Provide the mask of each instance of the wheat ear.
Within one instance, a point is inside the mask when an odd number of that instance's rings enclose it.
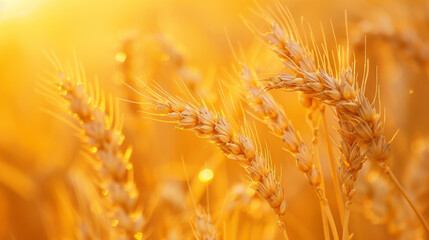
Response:
[[[273,23],[271,27],[272,32],[266,34],[267,41],[272,45],[274,50],[282,59],[286,67],[292,71],[294,75],[288,74],[280,74],[268,80],[267,89],[279,88],[283,88],[289,91],[298,91],[313,97],[326,104],[333,106],[336,110],[344,119],[353,123],[353,133],[357,135],[360,148],[367,158],[378,163],[385,172],[400,191],[429,233],[429,227],[421,214],[417,209],[400,184],[386,163],[390,153],[390,142],[387,142],[384,133],[384,123],[381,119],[381,115],[375,111],[374,104],[367,99],[363,93],[365,89],[359,89],[356,85],[356,77],[354,72],[350,67],[346,66],[342,67],[341,64],[347,58],[339,54],[340,58],[338,65],[342,68],[338,76],[334,77],[328,60],[325,58],[320,59],[321,65],[318,67],[312,58],[313,55],[300,43],[299,37],[295,37],[299,40],[292,39],[294,35],[298,33],[290,31],[287,36],[279,24]],[[284,12],[289,16],[291,14]]]
[[[55,63],[57,74],[52,75],[50,79],[45,79],[47,84],[54,87],[58,90],[57,95],[61,97],[60,100],[56,98],[54,89],[51,90],[52,96],[62,106],[78,121],[78,127],[84,136],[84,140],[88,146],[90,151],[100,162],[98,169],[102,182],[101,187],[111,210],[112,225],[117,231],[120,239],[141,239],[144,220],[141,212],[135,210],[138,194],[132,174],[133,165],[129,161],[131,153],[131,148],[129,148],[124,153],[121,148],[124,137],[121,131],[122,125],[118,112],[114,113],[113,101],[110,102],[110,107],[106,110],[106,103],[102,94],[97,85],[94,86],[87,82],[83,69],[76,61],[74,70],[72,66],[64,68],[56,58],[53,62]]]
[[[321,172],[320,167],[315,164],[314,156],[302,139],[300,135],[294,128],[290,121],[287,117],[283,110],[268,93],[264,92],[263,87],[260,87],[248,68],[244,67],[241,74],[241,78],[246,85],[250,96],[248,98],[253,108],[264,120],[266,124],[276,136],[279,136],[282,140],[286,149],[295,157],[297,166],[300,171],[304,173],[309,183],[314,189],[319,199],[322,209],[322,215],[327,216],[334,239],[338,239],[338,235],[335,223],[328,202],[322,182],[323,178]]]
[[[216,228],[213,223],[210,214],[207,213],[203,208],[199,207],[196,211],[196,216],[192,223],[194,234],[196,239],[199,240],[216,240],[217,238],[217,233]]]
[[[202,106],[198,107],[196,105],[174,97],[166,93],[161,96],[157,91],[147,88],[153,97],[147,97],[153,100],[151,104],[155,109],[169,119],[174,120],[177,124],[177,128],[185,130],[191,130],[198,136],[206,139],[217,146],[230,159],[239,162],[245,169],[248,175],[252,181],[251,185],[262,198],[265,199],[277,215],[279,225],[284,232],[286,238],[288,239],[284,222],[284,217],[286,210],[286,201],[284,197],[284,191],[280,183],[277,179],[275,171],[270,161],[258,151],[253,141],[248,137],[242,134],[237,130],[224,118],[219,114],[211,112],[207,107]],[[158,89],[162,92],[164,90]]]
[[[299,98],[302,105],[306,110],[306,115],[307,123],[311,129],[313,134],[312,143],[312,149],[315,160],[315,164],[320,171],[321,179],[321,187],[325,193],[326,190],[324,178],[321,166],[320,158],[318,148],[319,139],[320,131],[320,122],[321,118],[324,113],[325,109],[325,105],[321,103],[317,100],[309,96],[304,94],[300,94]],[[325,239],[330,240],[329,232],[329,228],[327,224],[326,214],[323,212],[322,216]],[[334,182],[335,185],[338,182]]]

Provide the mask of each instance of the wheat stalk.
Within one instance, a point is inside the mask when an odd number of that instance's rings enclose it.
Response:
[[[102,182],[101,186],[102,192],[108,202],[112,220],[112,226],[118,231],[118,236],[122,239],[141,239],[144,220],[141,212],[135,210],[138,194],[132,174],[133,165],[129,161],[131,153],[131,148],[129,148],[124,153],[121,148],[124,137],[121,131],[122,125],[121,120],[117,112],[114,112],[113,101],[110,101],[110,107],[106,109],[106,103],[102,94],[97,86],[93,86],[87,81],[82,67],[75,63],[75,70],[71,66],[66,68],[61,65],[55,56],[52,60],[55,65],[57,73],[51,76],[51,79],[45,79],[46,84],[52,86],[58,90],[57,94],[63,99],[57,99],[57,104],[64,106],[68,113],[74,117],[78,122],[78,127],[84,136],[84,140],[90,151],[100,162],[98,168]],[[51,90],[52,97],[56,100],[55,90]]]
[[[217,146],[230,159],[239,162],[243,167],[252,181],[251,185],[262,198],[264,198],[277,215],[279,225],[284,232],[286,238],[288,239],[284,222],[284,217],[286,210],[286,201],[284,197],[284,191],[280,183],[277,179],[275,171],[270,161],[258,151],[253,141],[248,137],[242,134],[238,131],[224,118],[219,114],[211,112],[207,107],[203,106],[199,107],[193,104],[174,97],[166,93],[163,95],[159,94],[154,90],[147,88],[153,97],[147,97],[154,101],[150,103],[154,108],[164,116],[176,122],[179,129],[193,131],[198,136],[208,140]],[[164,90],[158,89],[162,92]]]
[[[290,25],[295,26],[293,21],[288,12],[283,8],[283,14],[289,19],[287,35],[280,25],[274,22],[270,24],[272,31],[265,35],[268,42],[272,45],[273,49],[282,59],[284,64],[294,74],[278,74],[277,76],[267,79],[268,83],[265,89],[283,88],[289,91],[298,91],[315,98],[324,103],[334,107],[341,118],[354,124],[352,130],[358,139],[359,147],[367,158],[378,163],[396,186],[401,192],[420,220],[429,233],[429,227],[426,222],[404,190],[386,163],[390,153],[390,142],[387,142],[383,133],[384,129],[384,125],[380,115],[376,111],[373,103],[368,100],[363,93],[365,88],[361,89],[357,87],[355,74],[351,67],[347,66],[348,58],[347,51],[339,51],[339,60],[337,68],[341,69],[338,76],[333,76],[333,71],[328,60],[326,55],[319,57],[319,66],[313,61],[314,55],[303,46],[296,29],[291,30]],[[366,84],[366,78],[362,84]]]
[[[283,110],[268,93],[265,93],[263,87],[258,86],[258,82],[254,79],[250,71],[247,67],[244,67],[241,74],[241,78],[246,85],[248,90],[250,103],[255,111],[263,118],[265,123],[272,131],[275,135],[281,138],[286,149],[295,157],[297,166],[300,171],[304,173],[309,183],[314,189],[319,199],[322,209],[322,213],[323,217],[328,217],[329,223],[334,239],[338,239],[338,235],[335,223],[328,202],[322,182],[323,176],[322,176],[320,167],[315,162],[314,156],[312,152],[303,141],[299,133],[293,127]]]

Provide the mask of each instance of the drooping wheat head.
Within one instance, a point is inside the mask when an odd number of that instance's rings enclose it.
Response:
[[[183,130],[191,130],[198,136],[206,139],[217,146],[229,159],[239,162],[246,171],[251,180],[251,185],[262,198],[266,200],[276,214],[281,228],[285,230],[284,222],[283,218],[286,212],[286,201],[284,197],[284,191],[277,177],[270,160],[260,152],[255,144],[248,136],[244,135],[239,131],[228,121],[218,113],[214,113],[204,106],[200,106],[172,96],[160,89],[156,91],[149,88],[147,90],[153,96],[147,98],[153,101],[149,104],[158,111],[157,112],[168,119],[172,120],[177,124],[176,127]]]

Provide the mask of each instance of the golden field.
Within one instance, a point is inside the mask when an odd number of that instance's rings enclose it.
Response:
[[[267,0],[252,1],[238,0],[199,1],[195,0],[123,1],[0,0],[0,239],[205,239],[429,239],[429,135],[427,106],[429,102],[429,3],[425,1]]]

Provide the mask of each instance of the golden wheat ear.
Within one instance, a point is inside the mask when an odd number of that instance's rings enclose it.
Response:
[[[174,97],[169,94],[159,86],[152,88],[147,85],[145,91],[148,92],[147,101],[155,111],[154,116],[163,117],[160,121],[175,123],[178,129],[193,131],[198,136],[208,140],[215,145],[230,159],[238,162],[246,171],[248,176],[252,181],[251,185],[262,198],[266,200],[277,216],[279,225],[282,229],[287,239],[287,235],[284,220],[284,216],[286,212],[286,201],[284,197],[284,191],[279,181],[275,171],[269,158],[258,150],[258,145],[248,136],[252,136],[250,128],[246,123],[241,132],[237,130],[237,126],[229,121],[221,114],[210,110],[205,106],[196,102],[192,103],[185,100]]]
[[[73,119],[69,122],[83,135],[82,139],[89,153],[97,160],[98,164],[94,166],[99,173],[101,181],[100,187],[107,203],[107,210],[111,218],[111,224],[121,239],[142,239],[145,220],[141,212],[137,208],[138,192],[133,177],[133,166],[130,161],[131,147],[126,148],[122,147],[124,136],[122,132],[123,119],[118,110],[118,104],[111,95],[107,99],[96,82],[87,81],[83,66],[76,60],[71,64],[63,66],[55,55],[48,55],[57,72],[41,79],[39,88],[41,93],[50,99],[50,103],[57,107],[59,107]]]

